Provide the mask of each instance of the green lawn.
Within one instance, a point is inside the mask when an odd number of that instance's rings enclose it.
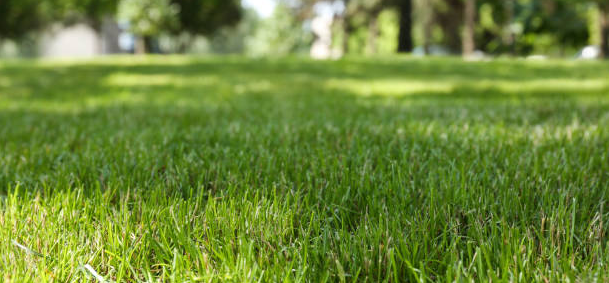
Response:
[[[94,279],[90,269],[112,282],[158,281],[171,282],[215,281],[250,282],[455,281],[574,282],[609,282],[609,63],[560,61],[534,62],[507,60],[488,62],[464,62],[459,59],[418,59],[395,57],[317,62],[302,59],[258,60],[230,57],[120,57],[86,62],[0,61],[0,282],[70,282]]]

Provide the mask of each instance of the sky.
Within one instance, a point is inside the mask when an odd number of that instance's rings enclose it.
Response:
[[[260,16],[264,18],[269,17],[271,16],[274,10],[276,5],[275,0],[242,0],[242,5],[245,7],[254,9]]]

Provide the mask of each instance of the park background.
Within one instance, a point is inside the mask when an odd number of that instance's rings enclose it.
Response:
[[[318,42],[316,56],[336,58],[345,55],[385,55],[400,52],[418,55],[453,55],[462,53],[469,57],[526,56],[597,58],[606,56],[609,30],[607,2],[602,0],[358,0],[332,1],[307,0],[213,1],[162,0],[3,0],[0,6],[0,55],[4,57],[21,57],[44,56],[50,57],[89,56],[114,53],[147,53],[245,54],[251,56],[278,56],[290,54],[310,54],[312,44]]]

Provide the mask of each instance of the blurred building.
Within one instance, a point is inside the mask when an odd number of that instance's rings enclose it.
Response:
[[[81,23],[69,26],[57,25],[52,26],[41,38],[39,46],[39,54],[43,57],[63,57],[84,58],[97,56],[107,54],[112,54],[126,52],[119,46],[119,41],[122,31],[118,24],[112,20],[105,20],[102,25],[99,31],[97,31],[88,25]]]

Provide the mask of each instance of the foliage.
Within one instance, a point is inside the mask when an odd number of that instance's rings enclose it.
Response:
[[[53,8],[53,3],[49,1],[31,0],[2,0],[0,3],[0,40],[4,38],[17,39],[23,38],[25,36],[29,33],[44,28],[51,20],[55,18],[55,12]]]
[[[67,23],[82,21],[87,22],[93,27],[98,29],[101,25],[101,23],[105,17],[111,18],[116,14],[118,6],[120,0],[55,0],[58,2],[54,9],[62,11],[63,15],[59,19]]]
[[[579,7],[570,1],[564,1],[553,1],[552,4],[544,4],[543,2],[531,1],[525,5],[517,6],[518,11],[516,20],[522,25],[522,35],[518,37],[517,44],[518,52],[522,54],[528,53],[534,49],[537,39],[546,36],[550,36],[552,41],[551,45],[568,47],[571,46],[584,46],[588,41],[589,36],[585,11],[575,9]]]
[[[372,53],[379,55],[384,55],[393,54],[396,52],[398,44],[398,38],[399,28],[396,23],[399,17],[395,10],[391,9],[387,9],[379,13],[377,21],[378,29],[378,34],[376,40],[377,51]],[[349,47],[348,49],[350,54],[365,54],[368,40],[370,35],[368,27],[358,24],[354,21],[357,17],[355,19],[351,19],[351,24],[357,27],[352,29],[349,38]],[[362,18],[358,18],[365,22],[366,20]]]
[[[178,33],[185,32],[195,35],[209,35],[223,27],[237,24],[240,20],[242,16],[241,0],[169,0],[174,5],[180,8],[177,15],[180,25],[175,27],[174,32]]]
[[[247,60],[238,58],[120,57],[110,60],[73,63],[20,61],[0,62],[0,266],[2,282],[91,281],[83,265],[88,264],[102,276],[115,282],[221,282],[320,282],[324,281],[413,282],[607,282],[609,273],[607,191],[609,180],[609,104],[606,63],[596,62],[500,60],[473,63],[455,59],[414,59],[394,57],[317,62],[299,59]],[[29,253],[16,243],[44,256]]]
[[[177,16],[180,7],[174,4],[170,3],[170,0],[121,0],[118,11],[118,18],[125,21],[129,22],[130,31],[139,36],[155,36],[166,30],[177,27],[178,25]]]
[[[121,19],[131,22],[131,31],[140,36],[148,37],[148,43],[155,41],[151,38],[166,33],[184,40],[177,43],[179,51],[188,50],[188,45],[198,36],[207,36],[214,46],[230,46],[226,51],[244,50],[246,39],[253,44],[252,53],[257,54],[273,53],[277,51],[281,54],[302,49],[311,41],[311,35],[301,30],[313,16],[315,6],[322,2],[343,3],[345,8],[343,12],[336,15],[335,38],[341,40],[332,44],[352,53],[385,53],[396,41],[401,52],[411,50],[413,39],[418,46],[438,45],[446,47],[456,53],[460,51],[463,41],[464,0],[283,0],[279,0],[282,14],[255,29],[236,26],[245,16],[239,0],[1,0],[0,5],[0,38],[27,41],[27,35],[37,32],[55,22],[70,24],[76,22],[85,22],[99,30],[103,19],[117,15]],[[609,14],[609,2],[602,0],[476,0],[475,43],[476,48],[491,54],[502,54],[525,55],[533,53],[562,54],[590,43],[599,44],[609,42],[609,22],[601,27],[600,15]],[[239,30],[251,33],[232,39],[231,34]],[[398,16],[390,22],[385,20],[395,12]],[[391,34],[398,39],[386,40],[387,34]],[[286,26],[274,25],[272,21],[283,22]],[[284,32],[275,35],[267,29]],[[414,22],[405,15],[412,15]],[[603,13],[591,13],[592,9]],[[285,37],[285,44],[279,41]],[[297,40],[300,35],[305,40]]]
[[[281,3],[270,18],[262,20],[253,34],[246,39],[247,53],[255,56],[266,55],[279,56],[301,51],[306,50],[310,44],[312,37],[311,33],[305,30],[302,22],[297,20],[290,12],[289,7]]]
[[[226,1],[188,0],[122,0],[119,12],[119,18],[129,22],[131,31],[137,35],[147,37],[158,36],[162,33],[172,33],[179,41],[177,50],[182,52],[188,49],[197,36],[204,35],[209,36],[216,32],[223,27],[234,25],[240,21],[242,12],[239,1],[232,0]],[[150,45],[150,39],[142,44]]]
[[[254,10],[244,10],[242,20],[234,26],[227,26],[221,28],[209,37],[212,52],[221,54],[224,53],[238,53],[243,54],[247,53],[250,48],[249,44],[255,44],[253,41],[253,37],[260,28],[260,24],[262,21]]]
[[[49,26],[51,23],[59,21],[68,24],[78,21],[85,21],[91,24],[95,28],[99,28],[100,24],[104,17],[115,15],[118,0],[2,0],[0,3],[0,38],[21,39],[33,32],[39,31]]]

